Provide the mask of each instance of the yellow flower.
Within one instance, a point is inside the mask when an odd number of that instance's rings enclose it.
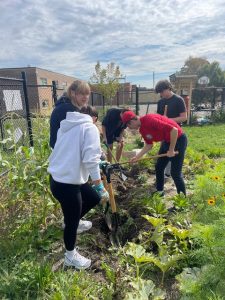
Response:
[[[225,199],[225,193],[222,193],[222,197],[224,197]]]
[[[217,180],[221,179],[220,178],[219,176],[213,176],[212,179]]]
[[[211,197],[213,198],[209,198],[207,202],[209,203],[207,204],[212,206],[215,205],[215,197]]]

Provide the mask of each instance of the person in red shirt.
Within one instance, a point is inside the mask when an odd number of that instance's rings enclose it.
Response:
[[[134,162],[138,160],[152,148],[154,142],[162,142],[160,147],[159,154],[167,153],[167,156],[158,158],[155,168],[156,172],[156,188],[160,195],[164,195],[164,171],[167,164],[171,159],[171,175],[174,181],[178,194],[182,192],[186,196],[186,190],[185,185],[182,174],[182,169],[186,147],[187,147],[187,137],[183,132],[180,126],[174,121],[164,116],[157,114],[148,114],[141,117],[137,116],[134,112],[129,110],[123,113],[121,118],[124,125],[131,129],[138,129],[145,141],[145,145],[142,149],[131,161]],[[175,155],[175,151],[179,151],[177,155]]]

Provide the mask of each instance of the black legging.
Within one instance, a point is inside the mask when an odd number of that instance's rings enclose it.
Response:
[[[183,179],[182,170],[183,163],[185,152],[187,145],[187,138],[185,134],[182,134],[178,139],[174,150],[179,152],[179,154],[171,158],[167,157],[163,157],[158,159],[155,167],[156,173],[156,185],[157,191],[163,191],[164,185],[164,171],[169,161],[170,159],[171,161],[171,175],[173,179],[176,186],[177,192],[178,193],[184,193],[184,195],[186,195],[186,191],[185,184]],[[166,153],[169,149],[170,143],[164,142],[162,142],[159,152],[159,154]]]
[[[60,202],[64,217],[65,228],[64,231],[64,241],[66,250],[70,251],[74,249],[76,241],[77,229],[79,224],[79,220],[91,209],[99,203],[100,198],[96,191],[87,183],[81,185],[77,185],[61,183],[54,181],[50,175],[50,185],[51,191],[54,197]]]

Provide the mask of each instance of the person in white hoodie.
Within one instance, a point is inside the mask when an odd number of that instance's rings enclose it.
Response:
[[[75,112],[67,112],[66,119],[61,121],[57,136],[57,140],[54,148],[49,158],[49,164],[48,171],[50,174],[50,186],[52,194],[60,203],[64,217],[65,228],[64,229],[64,240],[66,251],[64,264],[67,266],[73,266],[78,269],[85,269],[91,266],[91,260],[79,254],[75,247],[77,231],[80,219],[91,209],[99,203],[102,198],[108,200],[109,196],[101,180],[99,164],[101,155],[100,138],[98,128],[93,124],[92,113],[93,110],[87,107],[87,112],[83,109],[83,113]],[[89,176],[91,177],[93,186],[88,183]]]

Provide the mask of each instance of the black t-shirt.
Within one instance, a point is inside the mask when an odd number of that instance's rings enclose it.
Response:
[[[108,110],[104,118],[103,117],[102,125],[105,126],[107,134],[109,135],[113,135],[114,133],[120,129],[125,129],[126,127],[122,122],[120,115],[122,109],[116,108],[112,108]]]
[[[175,94],[173,94],[173,96],[171,98],[167,99],[163,98],[158,101],[157,108],[157,113],[161,115],[164,115],[165,107],[167,104],[167,111],[166,116],[169,118],[175,118],[180,116],[180,113],[186,112],[186,106],[184,101],[183,98]]]

